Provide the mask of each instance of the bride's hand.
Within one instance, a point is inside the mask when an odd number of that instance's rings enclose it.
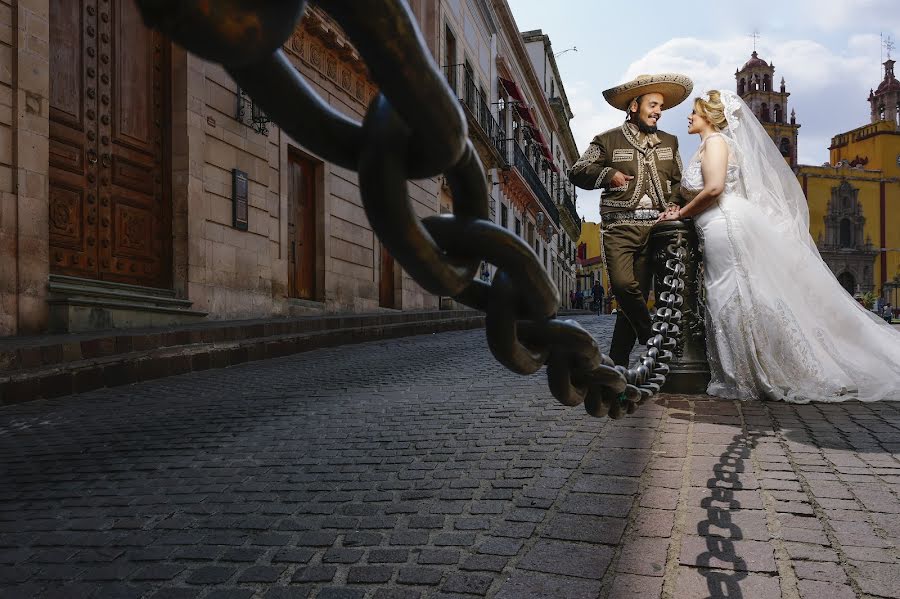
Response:
[[[658,217],[658,221],[657,222],[673,220],[679,220],[681,217],[680,212],[680,208],[673,207],[668,209]]]

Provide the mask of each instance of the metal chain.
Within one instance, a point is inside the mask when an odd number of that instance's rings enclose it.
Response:
[[[589,415],[619,418],[659,391],[666,378],[681,319],[685,242],[681,237],[668,247],[667,274],[652,325],[653,336],[638,366],[630,370],[616,365],[600,351],[594,338],[575,321],[555,318],[560,294],[531,247],[522,239],[489,220],[489,194],[485,172],[470,141],[461,106],[429,52],[407,4],[402,0],[371,0],[362,5],[358,0],[320,0],[316,3],[340,24],[364,59],[380,92],[372,101],[362,124],[351,120],[328,105],[301,76],[280,49],[293,30],[307,3],[301,0],[137,0],[145,21],[203,59],[223,64],[232,77],[285,133],[321,158],[357,172],[364,209],[375,234],[411,277],[429,293],[447,296],[486,313],[486,336],[491,353],[506,367],[520,374],[532,374],[546,364],[550,392],[564,405],[573,406],[583,402]],[[444,173],[454,198],[452,215],[417,217],[407,194],[408,180],[434,177]],[[498,267],[490,285],[474,278],[482,260]]]

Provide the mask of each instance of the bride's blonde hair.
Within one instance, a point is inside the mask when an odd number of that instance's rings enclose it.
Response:
[[[694,109],[696,113],[704,118],[717,130],[723,130],[728,124],[725,115],[724,105],[721,100],[721,93],[717,90],[711,90],[703,97],[697,97],[694,102]],[[710,98],[707,101],[706,97]]]

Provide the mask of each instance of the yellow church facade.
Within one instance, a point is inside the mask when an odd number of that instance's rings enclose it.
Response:
[[[746,100],[796,173],[807,200],[810,214],[810,232],[824,260],[847,291],[858,296],[871,293],[896,306],[900,303],[900,84],[894,74],[894,61],[889,59],[884,64],[884,77],[876,89],[870,90],[869,99],[871,114],[869,123],[847,132],[835,135],[831,140],[829,162],[821,166],[798,165],[796,161],[797,130],[798,126],[794,112],[787,118],[787,94],[783,78],[777,91],[773,88],[774,66],[760,59],[755,52],[747,64],[735,74],[738,93]],[[776,133],[772,127],[777,125],[781,130]]]
[[[808,202],[810,213],[810,231],[823,257],[845,288],[852,293],[871,292],[894,304],[894,286],[900,286],[900,163],[900,129],[895,122],[880,121],[834,137],[830,150],[830,166],[801,166],[797,173]]]
[[[900,85],[893,73],[894,60],[884,62],[884,78],[876,90],[870,91],[871,123],[832,137],[829,163],[822,166],[800,166],[796,172],[808,201],[810,213],[810,231],[824,259],[846,289],[855,294],[871,293],[896,306],[900,296],[900,248]]]

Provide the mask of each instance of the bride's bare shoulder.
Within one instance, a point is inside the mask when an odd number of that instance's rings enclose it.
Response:
[[[709,154],[716,155],[728,155],[729,151],[729,146],[725,138],[720,134],[713,134],[706,138],[701,144],[699,148],[699,152],[701,159]]]

